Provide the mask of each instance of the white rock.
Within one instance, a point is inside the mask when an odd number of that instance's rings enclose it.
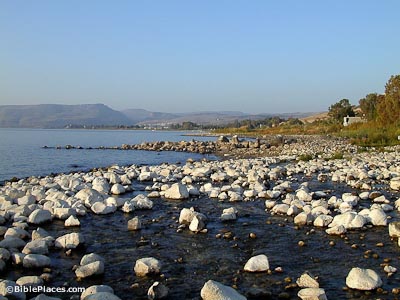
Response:
[[[17,203],[19,206],[24,205],[28,205],[35,204],[36,202],[36,197],[35,197],[31,195],[26,195],[22,197],[17,199]]]
[[[164,197],[168,199],[174,199],[178,200],[185,199],[189,198],[189,193],[186,186],[182,184],[178,183],[174,183],[168,190],[165,191]]]
[[[330,235],[341,235],[345,233],[346,233],[347,230],[346,229],[343,225],[339,225],[339,226],[332,227],[325,230],[326,233]]]
[[[91,210],[96,214],[103,215],[114,213],[117,209],[118,208],[114,205],[105,205],[105,203],[101,202],[96,202],[91,206]]]
[[[4,237],[15,237],[23,239],[28,238],[30,235],[27,231],[21,228],[13,227],[12,228],[8,228],[4,235]]]
[[[37,239],[27,243],[22,251],[22,253],[27,254],[44,254],[44,255],[49,253],[48,246],[47,242],[43,239]]]
[[[373,290],[381,286],[382,286],[382,281],[378,274],[373,270],[370,269],[352,268],[348,274],[346,278],[346,285],[351,288],[353,289],[362,290]]]
[[[161,272],[161,268],[162,266],[160,261],[152,257],[148,257],[146,258],[142,258],[137,260],[135,264],[134,269],[136,276],[145,276],[149,274],[157,274]]]
[[[316,279],[306,272],[307,273],[304,273],[298,278],[296,282],[299,287],[302,288],[319,288],[319,283],[315,280]]]
[[[74,249],[85,242],[85,240],[82,234],[78,233],[69,233],[71,234],[66,234],[56,239],[55,243],[55,247],[59,248],[70,249]]]
[[[74,209],[70,208],[67,208],[64,207],[60,208],[54,208],[53,213],[55,217],[59,219],[64,220],[73,215],[76,215],[76,211]]]
[[[40,224],[45,223],[51,221],[52,217],[50,211],[41,209],[36,209],[29,215],[28,222],[32,224]]]
[[[390,181],[390,188],[397,191],[400,190],[400,177],[394,177],[396,178],[392,178]]]
[[[66,221],[65,219],[64,225],[65,227],[69,227],[80,226],[80,222],[78,218],[74,216],[70,216]]]
[[[313,225],[317,227],[326,227],[332,222],[333,218],[332,216],[326,215],[319,215],[314,221]]]
[[[117,195],[124,194],[126,191],[123,185],[122,185],[118,183],[117,183],[113,185],[111,189],[111,193],[115,195]]]
[[[75,273],[78,278],[84,278],[89,277],[95,275],[99,275],[104,273],[104,265],[103,261],[97,261],[78,267],[75,271]]]
[[[248,272],[261,272],[268,271],[269,269],[269,263],[268,258],[266,255],[262,254],[250,258],[246,263],[244,267],[244,270]]]
[[[99,255],[94,253],[90,253],[83,256],[80,262],[80,264],[81,266],[86,265],[92,263],[96,261],[102,261],[104,264],[104,258]]]
[[[127,203],[126,201],[122,208],[122,211],[126,213],[130,213],[134,211],[135,210],[135,206],[133,202],[131,202],[127,201]]]
[[[135,217],[130,220],[129,220],[127,224],[128,230],[137,231],[135,230],[140,230],[141,228],[141,223],[139,218],[137,217]]]
[[[97,191],[104,194],[108,194],[110,190],[110,186],[106,178],[102,177],[96,177],[92,182],[92,188]]]
[[[376,226],[387,226],[387,216],[383,210],[379,209],[375,209],[371,210],[368,216],[371,221],[372,224]]]
[[[36,276],[22,276],[24,277],[20,277],[16,282],[17,285],[22,286],[30,286],[34,287],[41,286],[43,285],[43,281],[40,277]]]
[[[304,288],[306,289],[301,289],[298,293],[298,297],[303,300],[327,300],[327,298],[324,289],[318,288]]]
[[[247,298],[238,293],[236,290],[228,286],[226,286],[218,282],[211,280],[210,280],[206,282],[201,290],[201,296],[203,300],[246,300]]]
[[[305,225],[312,224],[313,220],[313,217],[311,213],[301,212],[294,218],[294,224],[299,225]]]
[[[303,189],[301,189],[296,192],[296,194],[297,198],[302,201],[306,202],[310,202],[312,199],[312,195],[308,192]]]
[[[397,272],[397,268],[390,266],[385,266],[384,269],[385,272],[388,273],[395,273]]]
[[[333,220],[329,227],[334,227],[342,225],[347,229],[352,229],[361,228],[365,225],[366,221],[366,219],[362,216],[354,212],[347,212],[343,214],[336,215]]]
[[[146,197],[145,195],[141,194],[139,194],[134,198],[130,201],[134,204],[135,208],[136,209],[140,210],[151,209],[153,208],[153,202]]]
[[[194,215],[192,220],[189,226],[189,230],[193,232],[198,232],[204,229],[206,225],[205,224],[205,218],[204,218],[198,213]]]
[[[289,209],[289,205],[285,204],[279,204],[275,205],[272,209],[273,212],[277,214],[287,214],[287,213]]]
[[[78,199],[84,201],[85,206],[90,207],[95,203],[98,202],[102,202],[104,199],[103,195],[101,194],[96,190],[90,188],[86,188],[81,190],[74,196]]]
[[[225,209],[224,209],[222,214],[220,218],[221,218],[221,221],[227,221],[236,220],[237,218],[237,212],[238,212],[236,208],[232,207],[229,208]]]
[[[394,222],[391,222],[389,225],[389,236],[392,237],[400,237],[400,222],[398,221]]]
[[[50,236],[50,235],[47,231],[40,227],[39,227],[35,230],[33,230],[32,235],[32,240],[41,239],[45,238]]]
[[[179,219],[179,223],[181,224],[185,224],[189,225],[193,219],[196,213],[193,208],[187,209],[189,208],[183,208],[180,213]]]

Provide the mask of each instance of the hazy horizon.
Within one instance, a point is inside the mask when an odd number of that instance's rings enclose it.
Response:
[[[329,106],[343,98],[348,98],[353,105],[368,93],[383,93],[385,84],[391,75],[400,74],[399,42],[400,20],[397,15],[400,8],[400,2],[392,0],[382,1],[334,1],[324,2],[312,0],[306,2],[292,1],[159,1],[47,1],[0,1],[0,33],[3,43],[0,53],[0,105],[57,104],[89,104],[102,103],[116,110],[136,108],[160,112],[238,111],[252,114],[267,113],[316,112],[327,111]]]

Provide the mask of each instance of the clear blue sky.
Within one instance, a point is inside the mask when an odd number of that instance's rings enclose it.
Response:
[[[188,0],[131,1],[47,0],[0,0],[0,104],[25,104],[58,103],[62,104],[103,103],[115,109],[142,108],[155,111],[178,112],[214,110],[237,110],[252,113],[311,111],[323,111],[342,98],[348,98],[353,104],[370,92],[383,93],[385,84],[391,75],[400,74],[400,0],[339,0],[227,1],[211,0],[194,1]]]

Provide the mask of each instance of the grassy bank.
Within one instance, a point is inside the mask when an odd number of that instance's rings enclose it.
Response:
[[[400,129],[394,126],[392,127],[382,127],[374,122],[364,123],[358,123],[345,127],[340,124],[327,121],[316,121],[316,122],[299,125],[297,124],[294,125],[285,123],[275,127],[270,127],[251,129],[247,127],[233,128],[232,127],[213,130],[213,133],[218,134],[231,135],[235,134],[243,136],[253,136],[282,135],[326,135],[328,134],[341,137],[348,138],[352,144],[365,147],[378,147],[398,145],[400,142],[397,137],[400,135]]]

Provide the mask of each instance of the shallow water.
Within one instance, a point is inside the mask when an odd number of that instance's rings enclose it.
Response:
[[[137,151],[95,150],[87,150],[43,149],[43,146],[53,147],[58,146],[64,147],[68,145],[87,147],[114,146],[120,146],[124,144],[134,144],[146,141],[159,141],[164,140],[173,141],[190,140],[194,137],[184,136],[188,132],[170,131],[124,130],[75,130],[13,129],[0,128],[0,183],[13,177],[21,178],[31,176],[40,176],[52,173],[61,173],[109,166],[115,164],[123,165],[142,164],[159,164],[163,162],[168,162],[172,163],[183,162],[189,158],[198,159],[204,157],[199,154],[189,153],[165,152]],[[214,137],[196,137],[196,140],[214,140]]]
[[[200,291],[205,282],[212,279],[228,285],[236,285],[239,291],[250,299],[276,299],[284,293],[291,299],[297,299],[298,288],[286,289],[289,283],[284,281],[289,277],[294,282],[306,270],[319,277],[320,286],[325,289],[328,299],[396,299],[391,292],[392,288],[400,286],[400,275],[396,274],[388,278],[381,265],[386,257],[391,259],[390,265],[400,269],[399,256],[400,251],[396,240],[392,241],[389,237],[387,227],[377,227],[366,230],[352,231],[344,238],[329,236],[323,230],[308,226],[296,228],[291,217],[272,216],[264,210],[264,200],[258,200],[251,202],[222,202],[204,197],[185,201],[177,201],[161,199],[152,199],[154,206],[152,210],[144,211],[136,211],[130,214],[125,214],[119,211],[112,215],[98,216],[90,213],[81,219],[81,229],[64,228],[63,222],[57,221],[43,227],[56,237],[72,231],[80,231],[85,237],[86,243],[85,247],[75,251],[68,258],[60,249],[51,252],[54,279],[50,286],[60,286],[67,282],[72,286],[89,286],[95,284],[109,284],[121,299],[147,299],[146,291],[156,279],[165,283],[171,289],[167,299],[200,299]],[[346,276],[352,267],[372,268],[382,277],[384,293],[343,290]],[[78,263],[83,254],[93,252],[99,254],[106,259],[105,275],[96,278],[86,279],[78,282],[74,279],[73,265]],[[185,228],[182,233],[177,233],[179,213],[182,208],[193,206],[208,217],[208,233],[193,233]],[[135,276],[133,269],[136,259],[153,256],[163,262],[162,275],[140,278]],[[261,273],[255,274],[242,272],[243,266],[250,257],[262,253],[268,256],[271,269],[281,267],[284,272]],[[341,184],[331,183],[320,183],[308,178],[313,189],[329,190],[331,195],[338,195],[350,189]],[[223,209],[234,206],[239,210],[239,220],[223,224],[219,219]],[[134,216],[139,216],[142,222],[142,230],[135,232],[127,231],[127,221]],[[11,280],[20,277],[22,268],[15,268],[7,275]],[[257,288],[265,294],[262,298],[253,297],[248,293]],[[232,232],[232,239],[216,238],[217,233]],[[372,250],[372,254],[377,253],[379,258],[364,258],[366,250]],[[142,190],[124,196],[129,198],[140,193],[146,193]],[[300,239],[307,244],[303,247],[297,246]],[[252,231],[258,237],[252,240],[249,236]],[[384,243],[384,247],[377,247],[378,242]],[[358,244],[358,249],[351,248],[352,244]],[[132,288],[133,283],[138,283],[140,287]],[[329,241],[334,241],[336,246],[330,246]],[[30,272],[40,275],[40,270]],[[69,295],[59,295],[67,300]],[[393,217],[398,218],[395,211]]]

